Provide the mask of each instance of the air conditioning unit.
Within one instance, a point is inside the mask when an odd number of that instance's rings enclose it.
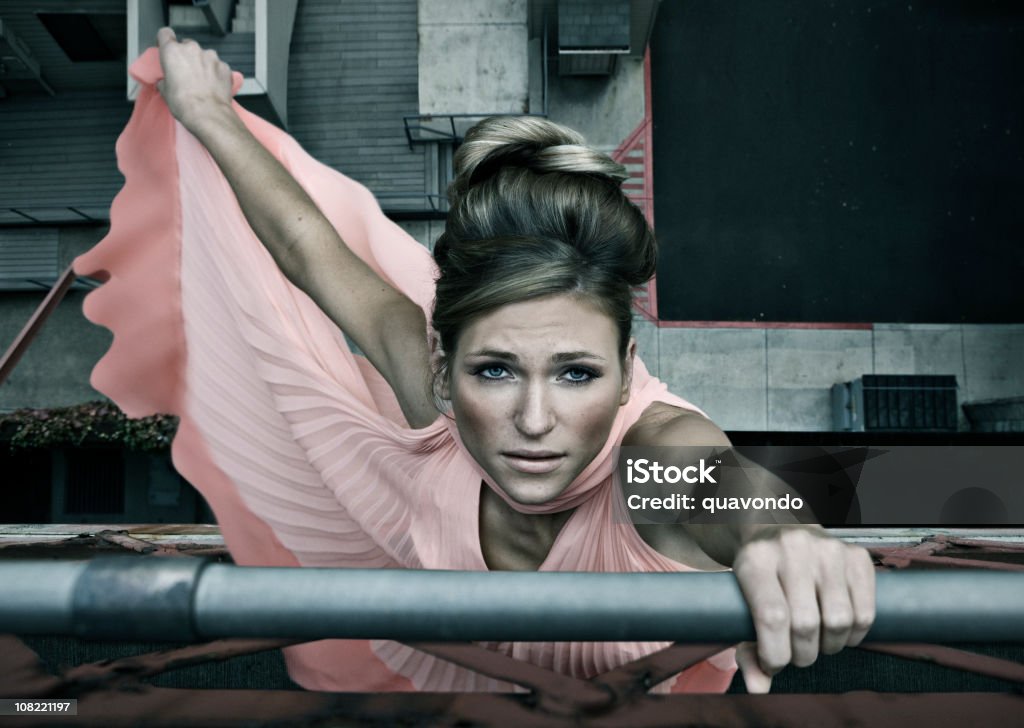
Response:
[[[833,384],[831,389],[832,401],[833,429],[837,431],[955,432],[958,428],[957,385],[955,375],[865,375],[851,382]]]
[[[557,0],[558,34],[558,75],[563,76],[609,76],[615,69],[616,62],[622,57],[642,58],[651,34],[659,0]]]
[[[629,54],[631,49],[631,9],[629,0],[558,0],[558,34],[559,74],[564,75],[608,75],[612,73],[618,56]]]

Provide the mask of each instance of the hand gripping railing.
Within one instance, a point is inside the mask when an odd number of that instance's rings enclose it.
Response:
[[[670,641],[734,643],[754,637],[751,617],[732,573],[642,574],[601,573],[473,572],[418,570],[376,570],[231,566],[194,558],[149,560],[127,557],[99,557],[87,562],[24,561],[0,563],[0,632],[161,641],[189,641],[229,637],[330,638],[450,641]],[[868,641],[931,642],[1024,641],[1024,574],[966,571],[878,573],[877,578],[877,616]]]

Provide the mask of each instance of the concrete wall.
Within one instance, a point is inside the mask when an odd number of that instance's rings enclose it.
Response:
[[[614,150],[636,127],[644,118],[644,76],[642,59],[622,57],[618,59],[614,72],[609,76],[559,76],[553,66],[549,75],[548,100],[548,116],[552,120],[566,125],[582,133],[591,145],[605,151]]]
[[[526,0],[418,0],[419,41],[419,113],[523,113],[529,110],[529,75]]]
[[[74,404],[103,397],[89,385],[89,375],[93,365],[109,347],[112,338],[109,332],[88,322],[82,314],[82,304],[86,291],[72,290],[55,310],[9,378],[0,388],[0,411],[29,407],[52,407]],[[0,348],[5,351],[45,297],[45,291],[35,292],[0,292]],[[61,229],[59,235],[59,270],[66,268],[74,257],[88,249],[104,235],[104,228],[77,227]]]
[[[635,323],[640,354],[651,371],[668,383],[669,389],[704,409],[724,430],[826,431],[831,429],[830,387],[835,383],[849,381],[865,374],[953,374],[958,378],[958,403],[1024,395],[1024,324],[990,325],[941,325],[875,324],[874,330],[845,330],[694,328],[657,327],[648,321]],[[961,429],[969,429],[961,411]]]
[[[68,405],[102,398],[88,383],[90,368],[108,348],[111,338],[108,332],[87,322],[81,312],[83,293],[70,292],[43,328],[6,382],[0,388],[0,411],[29,407],[51,407]],[[44,297],[42,293],[9,293],[0,297],[0,341],[5,351]]]

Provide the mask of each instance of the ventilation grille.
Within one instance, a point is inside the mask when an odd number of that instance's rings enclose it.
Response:
[[[69,515],[96,514],[123,514],[125,509],[125,484],[123,455],[120,450],[87,450],[69,450],[65,452],[66,463],[65,513]]]
[[[956,431],[958,418],[956,377],[952,375],[865,375],[856,381],[833,385],[832,394],[834,429],[841,431],[886,431],[945,432]]]

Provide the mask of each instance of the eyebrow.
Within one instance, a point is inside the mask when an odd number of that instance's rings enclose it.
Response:
[[[561,352],[552,355],[550,358],[553,363],[560,363],[584,359],[589,359],[601,361],[605,361],[604,357],[598,355],[584,350],[579,351]],[[502,359],[515,363],[519,363],[519,358],[515,353],[492,349],[481,349],[467,354],[466,357],[488,357]]]

